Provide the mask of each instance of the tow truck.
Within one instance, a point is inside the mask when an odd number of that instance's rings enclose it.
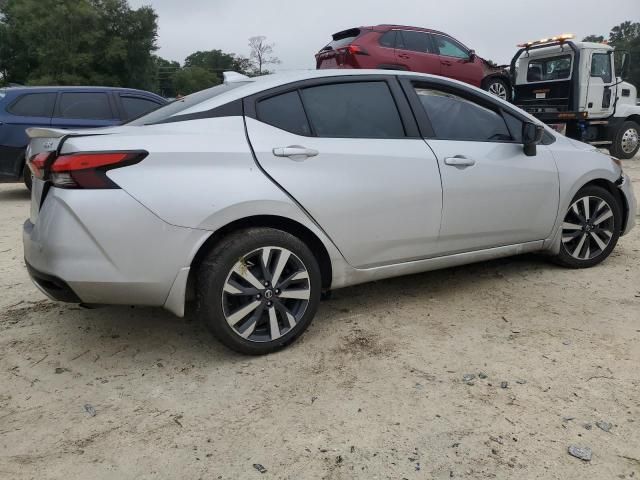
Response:
[[[510,74],[514,92],[513,103],[567,136],[601,148],[607,148],[613,156],[623,159],[633,158],[640,147],[640,107],[637,103],[637,88],[624,80],[628,67],[629,55],[623,52],[619,78],[616,74],[614,48],[606,43],[577,42],[572,34],[563,34],[558,36],[520,44],[519,49],[510,64]]]

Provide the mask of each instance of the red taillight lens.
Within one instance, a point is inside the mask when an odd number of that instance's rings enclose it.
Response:
[[[54,186],[61,188],[92,189],[101,189],[120,188],[114,182],[107,177],[106,172],[112,169],[136,164],[147,156],[147,152],[137,151],[135,152],[112,152],[78,153],[63,155],[56,158],[50,168],[50,179]]]
[[[29,168],[34,176],[41,179],[44,177],[44,171],[47,161],[51,156],[53,152],[42,152],[33,156],[29,159],[28,164]]]
[[[350,45],[348,46],[338,50],[347,54],[354,55],[358,54],[359,55],[368,55],[368,53],[363,47],[356,45]]]

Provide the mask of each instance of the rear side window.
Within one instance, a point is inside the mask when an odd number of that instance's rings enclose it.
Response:
[[[534,59],[529,61],[527,72],[527,82],[548,81],[555,80],[568,79],[571,74],[571,68],[572,58],[570,54],[556,57],[544,59]]]
[[[126,121],[138,117],[158,108],[159,104],[151,100],[139,97],[121,96],[122,108],[123,106]]]
[[[513,141],[501,114],[466,99],[450,93],[431,89],[416,88],[416,92],[429,118],[437,138],[440,139],[470,141]]]
[[[445,37],[441,35],[433,35],[432,37],[439,55],[465,59],[469,58],[468,52],[459,44],[452,39]]]
[[[430,36],[426,33],[415,31],[400,31],[398,33],[397,48],[412,51],[426,53],[435,53]]]
[[[97,120],[114,118],[109,102],[107,93],[93,92],[87,92],[77,93],[73,93],[62,93],[59,104],[57,117],[63,118],[84,119],[92,119]]]
[[[592,55],[591,70],[591,77],[598,77],[602,79],[604,83],[610,83],[612,80],[611,57],[609,54],[603,53],[595,53]]]
[[[305,109],[315,134],[320,137],[355,138],[395,138],[404,137],[405,133],[403,125],[393,97],[386,82],[374,81],[336,84],[332,84],[306,88],[301,91]]]
[[[379,40],[379,44],[384,47],[391,48],[395,48],[397,31],[393,30],[395,31],[389,31],[385,33],[381,36]]]
[[[356,28],[351,29],[336,33],[332,37],[332,41],[323,48],[322,51],[329,50],[337,50],[337,49],[348,45],[360,35],[360,29]]]
[[[263,122],[289,132],[300,135],[310,135],[311,133],[298,91],[293,91],[266,99],[259,102],[256,107],[256,114],[258,119]]]
[[[28,117],[52,117],[57,93],[33,93],[23,95],[16,100],[10,107],[8,111],[14,115]]]

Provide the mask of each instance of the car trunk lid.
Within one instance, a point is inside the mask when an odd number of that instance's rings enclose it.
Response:
[[[356,39],[362,35],[364,29],[358,28],[352,28],[332,34],[332,41],[325,46],[315,55],[316,59],[316,69],[335,68],[344,64],[347,58],[350,54],[348,48]]]

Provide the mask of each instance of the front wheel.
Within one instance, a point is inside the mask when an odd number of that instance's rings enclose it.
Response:
[[[555,256],[555,261],[564,266],[572,268],[585,268],[594,266],[606,259],[614,248],[619,238],[622,220],[621,210],[617,200],[611,193],[602,187],[594,186],[588,186],[582,188],[575,196],[565,215],[561,228],[562,232],[560,252]]]
[[[612,145],[610,148],[610,153],[614,156],[621,159],[630,159],[637,153],[640,148],[640,138],[639,134],[640,130],[640,126],[636,123],[632,121],[626,121],[616,133],[612,141]]]
[[[269,353],[287,346],[299,337],[310,324],[317,310],[322,290],[320,270],[316,259],[310,250],[300,239],[286,232],[269,228],[253,228],[232,234],[221,241],[205,258],[198,271],[198,315],[209,328],[215,337],[228,347],[240,353],[256,355]]]
[[[511,88],[506,81],[500,78],[491,78],[486,81],[484,89],[490,93],[504,100],[509,101],[511,100]]]

